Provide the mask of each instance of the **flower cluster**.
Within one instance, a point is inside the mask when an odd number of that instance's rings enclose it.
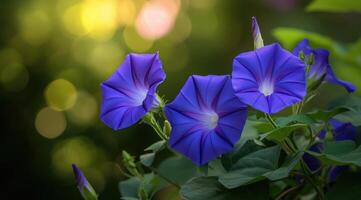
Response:
[[[325,81],[341,85],[351,92],[355,90],[354,85],[336,78],[328,61],[328,52],[323,49],[312,49],[307,39],[300,42],[292,53],[284,49],[277,43],[264,46],[259,27],[254,17],[252,21],[255,50],[239,54],[234,58],[232,76],[224,75],[190,76],[176,98],[164,107],[166,117],[172,127],[168,142],[170,147],[189,158],[197,165],[202,165],[233,149],[240,137],[247,118],[247,105],[268,115],[273,114],[304,100],[307,92],[307,79],[317,80],[323,77]],[[156,95],[157,87],[166,79],[158,53],[154,54],[129,54],[123,63],[112,76],[101,84],[102,95],[101,118],[104,123],[115,130],[126,128],[134,124],[156,108],[160,106],[161,99]],[[310,60],[312,56],[314,60],[311,66],[306,66],[304,60]],[[306,58],[301,59],[298,55],[302,53]]]

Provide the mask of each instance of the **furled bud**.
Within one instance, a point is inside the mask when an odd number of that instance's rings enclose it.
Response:
[[[252,17],[252,33],[254,41],[254,49],[256,49],[260,48],[264,46],[263,41],[261,34],[260,29],[258,25],[256,17]]]
[[[92,186],[91,186],[82,172],[75,164],[72,164],[72,168],[76,179],[77,185],[78,188],[82,196],[85,200],[97,200],[98,198],[96,193]]]

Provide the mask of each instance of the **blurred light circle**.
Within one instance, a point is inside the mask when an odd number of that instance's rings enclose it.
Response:
[[[119,0],[118,3],[118,17],[119,25],[129,25],[133,24],[135,18],[136,12],[136,7],[133,1],[134,0]]]
[[[77,92],[75,86],[70,82],[64,79],[57,79],[50,83],[47,87],[45,91],[45,97],[49,106],[54,109],[60,111],[66,110],[70,108],[75,104],[77,96]]]
[[[50,34],[51,28],[51,23],[48,15],[44,10],[38,9],[30,9],[27,11],[20,12],[19,19],[20,17],[20,34],[23,39],[27,42],[32,45],[39,45],[45,42]]]
[[[91,68],[99,78],[104,79],[111,75],[116,69],[120,64],[122,61],[124,56],[121,47],[113,43],[104,43],[95,46],[91,49],[88,55],[86,60]]]
[[[56,111],[48,107],[41,109],[39,113],[37,115],[35,121],[35,127],[39,134],[46,138],[52,139],[57,137],[61,135],[64,131],[66,127],[66,120],[64,115],[62,112]]]
[[[192,24],[187,14],[184,13],[179,15],[175,23],[175,25],[169,36],[175,43],[179,43],[183,42],[186,38],[188,38],[192,31]]]
[[[96,117],[97,113],[98,107],[96,100],[92,95],[87,92],[83,91],[79,91],[81,92],[78,92],[78,96],[75,105],[70,109],[67,111],[70,120],[74,123],[80,125],[87,125],[93,122]]]
[[[87,138],[83,137],[72,137],[74,138],[67,139],[58,143],[54,148],[52,152],[52,166],[56,174],[61,177],[66,176],[72,176],[71,164],[75,163],[82,169],[84,170],[88,168],[96,166],[96,163],[104,159],[104,155],[103,155],[95,144]]]
[[[75,35],[79,35],[80,36],[84,35],[89,31],[87,30],[86,30],[82,23],[81,16],[83,9],[83,4],[79,3],[67,8],[62,17],[62,20],[65,27],[67,31]]]
[[[113,35],[118,25],[117,4],[116,0],[88,0],[84,1],[84,5],[81,18],[83,26],[89,32],[89,36],[95,39],[100,40],[106,40],[110,39]]]
[[[138,33],[143,37],[149,39],[158,39],[166,35],[173,28],[174,22],[179,10],[180,2],[173,0],[152,0],[145,3],[142,8],[138,16],[137,17],[135,26]]]
[[[139,53],[144,52],[150,49],[153,45],[153,41],[151,40],[145,39],[138,35],[134,28],[130,27],[126,27],[123,32],[123,34],[124,40],[126,44],[131,50]]]

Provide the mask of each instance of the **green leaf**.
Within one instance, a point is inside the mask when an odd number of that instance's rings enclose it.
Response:
[[[226,187],[231,189],[234,188],[264,179],[265,177],[264,175],[269,172],[277,169],[278,161],[280,153],[280,146],[274,146],[272,147],[266,148],[249,154],[243,157],[236,162],[229,172],[219,177],[219,181]]]
[[[184,183],[192,177],[196,176],[197,174],[197,168],[193,165],[191,161],[185,158],[181,157],[172,157],[163,161],[158,167],[158,173],[159,173],[163,176],[180,185],[184,184]]]
[[[152,165],[155,158],[155,153],[146,153],[148,154],[144,154],[140,156],[140,161],[143,165],[148,167]]]
[[[350,141],[339,141],[335,142],[334,141],[330,142],[325,142],[324,149],[321,153],[318,153],[310,151],[308,153],[319,158],[323,163],[331,165],[352,165],[361,166],[361,145],[356,148],[354,142]]]
[[[147,151],[157,152],[165,148],[166,144],[166,141],[162,140],[160,141],[159,141],[151,145],[144,150]]]
[[[279,124],[281,126],[286,126],[292,123],[300,123],[304,124],[311,125],[317,122],[312,118],[304,114],[294,114],[296,115],[292,115],[285,117],[280,117],[276,119],[277,124]]]
[[[351,107],[345,106],[339,106],[341,107],[337,107],[330,110],[322,111],[323,110],[316,111],[312,113],[308,113],[307,115],[312,118],[317,120],[321,120],[327,122],[333,117],[337,115],[346,112],[355,110]]]
[[[119,183],[119,189],[122,196],[122,197],[127,198],[133,198],[138,199],[138,190],[141,182],[138,177],[133,177]]]
[[[214,160],[208,163],[208,171],[207,175],[210,176],[219,176],[227,172],[223,165],[221,160],[219,159],[215,159],[217,160]]]
[[[293,49],[301,40],[305,38],[309,39],[312,44],[313,47],[322,47],[334,52],[334,51],[338,50],[337,43],[329,37],[321,35],[317,33],[310,32],[295,28],[281,27],[280,27],[273,30],[272,33],[277,40],[281,42],[284,47],[288,49]]]
[[[261,136],[261,140],[263,140],[265,138],[269,139],[267,140],[278,141],[282,141],[286,138],[293,132],[298,129],[306,128],[308,126],[305,124],[295,124],[287,126],[278,128],[277,128],[269,132],[262,135]]]
[[[338,178],[336,184],[332,185],[328,192],[326,194],[326,200],[341,200],[339,199],[346,200],[359,200],[361,195],[361,189],[360,191],[361,185],[361,174],[359,173],[351,173],[347,174],[343,174]]]
[[[315,0],[307,6],[306,10],[309,11],[317,11],[336,12],[361,12],[361,1],[357,0]]]
[[[302,157],[304,153],[303,152],[299,152],[294,155],[295,156],[290,157],[287,159],[286,160],[281,167],[273,171],[271,171],[265,174],[264,176],[273,181],[276,180],[288,177],[289,174],[294,168],[300,160]]]
[[[221,200],[240,199],[244,199],[261,200],[268,199],[268,184],[264,182],[259,183],[233,189],[227,189],[221,184],[217,181],[217,177],[198,177],[190,180],[181,188],[180,193],[182,199],[187,200]]]

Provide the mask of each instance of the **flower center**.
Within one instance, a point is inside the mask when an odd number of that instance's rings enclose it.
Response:
[[[260,85],[259,87],[259,91],[265,95],[263,96],[268,96],[272,94],[273,94],[274,90],[274,87],[272,83],[270,83],[272,82],[268,80],[264,80]]]
[[[208,113],[205,117],[204,123],[207,128],[214,129],[216,126],[217,128],[219,118],[217,113],[213,112],[209,112],[211,113]]]
[[[148,91],[144,89],[145,90],[140,90],[135,93],[133,97],[134,101],[134,104],[137,106],[142,105],[147,95]]]

